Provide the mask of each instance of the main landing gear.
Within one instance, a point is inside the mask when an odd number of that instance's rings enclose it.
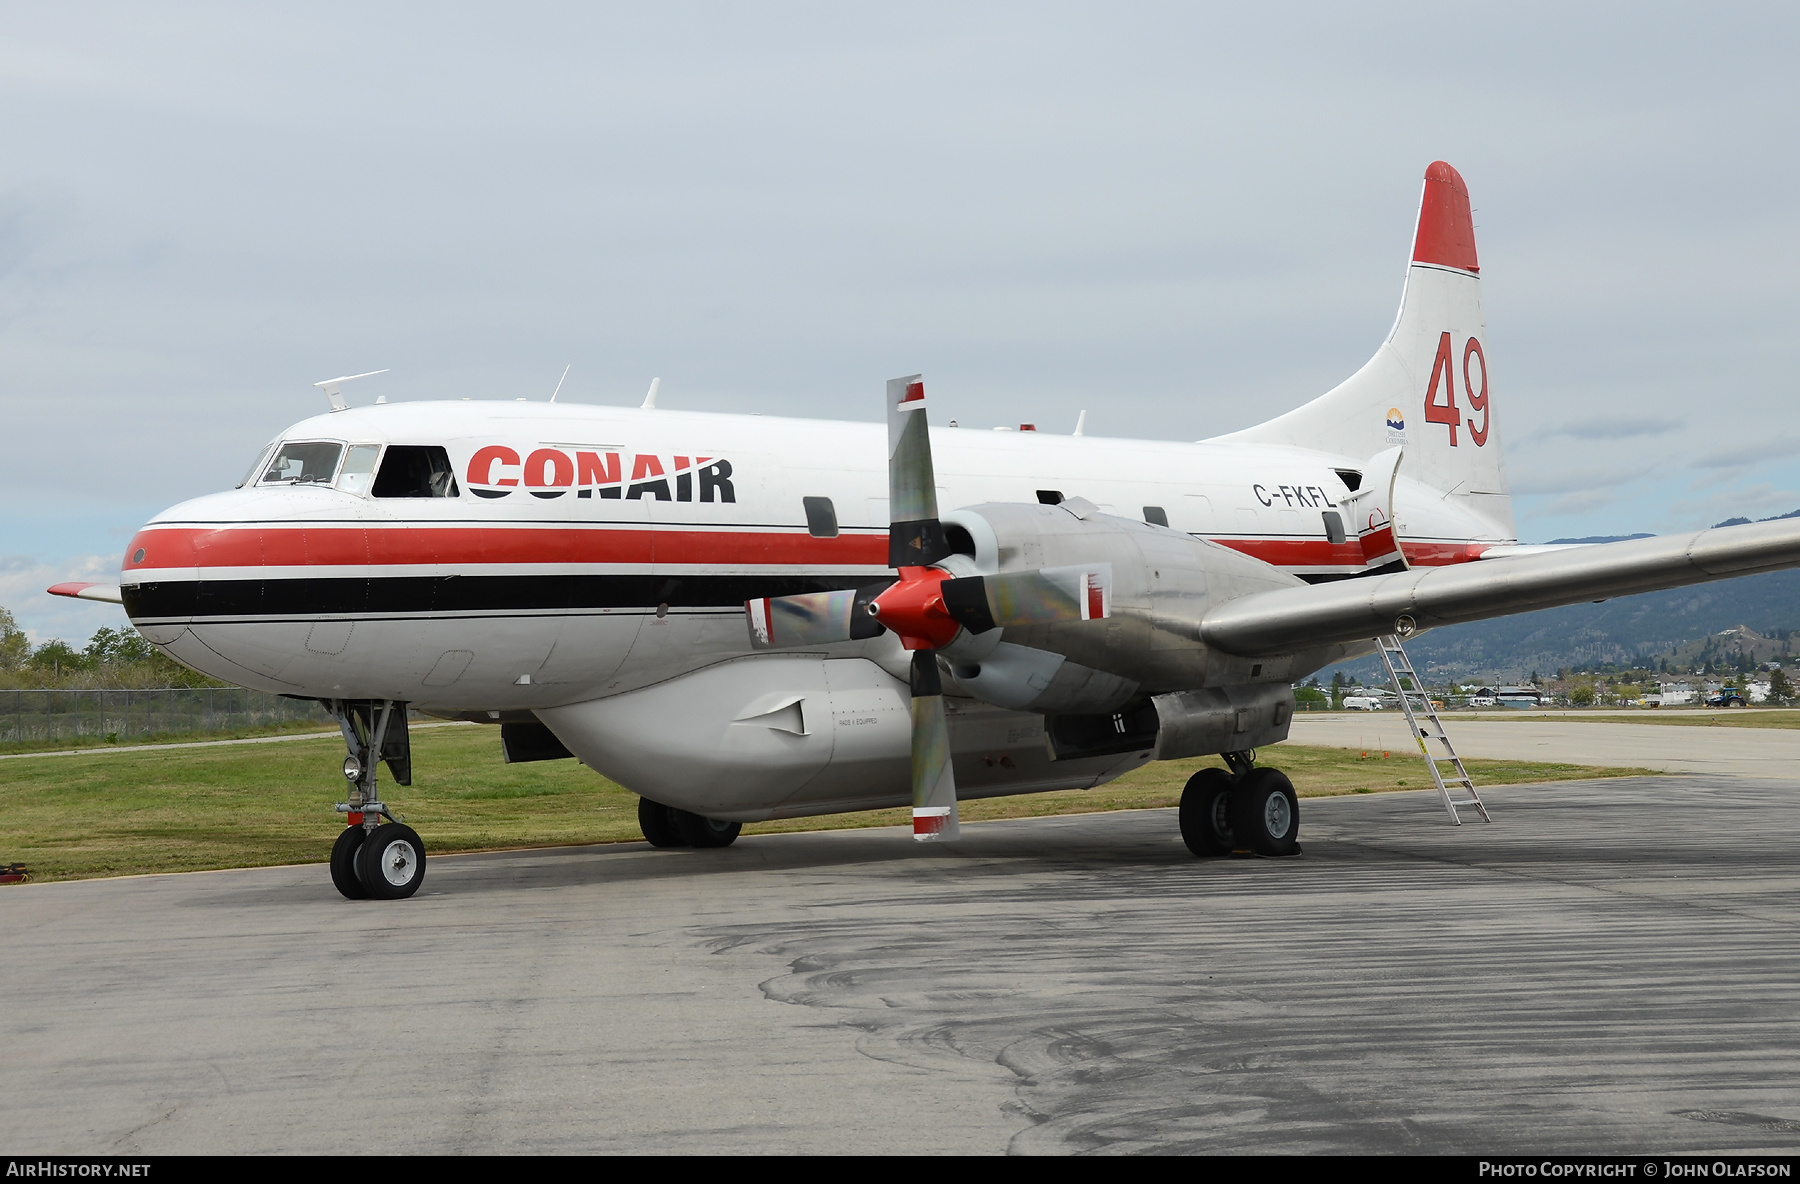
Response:
[[[334,885],[347,899],[400,899],[414,894],[423,880],[426,859],[424,845],[416,832],[398,820],[376,794],[376,774],[378,763],[385,760],[398,785],[410,785],[410,755],[406,703],[394,701],[329,700],[326,704],[342,730],[348,750],[342,769],[349,786],[348,800],[337,804],[338,811],[347,815],[347,825],[333,845],[329,868]]]
[[[709,818],[652,801],[647,798],[640,798],[638,817],[641,829],[647,841],[657,847],[721,848],[731,845],[739,835],[743,824]]]
[[[1211,766],[1194,773],[1185,787],[1178,812],[1183,840],[1195,856],[1208,857],[1244,853],[1274,857],[1298,854],[1299,815],[1297,797],[1289,779],[1277,769],[1254,767],[1252,752],[1224,753],[1230,772]]]

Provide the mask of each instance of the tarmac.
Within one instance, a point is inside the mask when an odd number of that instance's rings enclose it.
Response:
[[[1474,720],[1449,717],[1443,724],[1460,756],[1480,758],[1547,761],[1601,766],[1647,768],[1676,773],[1711,773],[1754,778],[1793,779],[1800,775],[1800,729],[1586,721],[1576,714]],[[1289,737],[1293,743],[1359,749],[1377,749],[1414,754],[1418,751],[1403,714],[1397,710],[1371,713],[1296,714]]]
[[[1793,782],[1706,774],[1483,789],[1497,821],[1451,826],[1433,795],[1408,793],[1304,800],[1301,856],[1285,860],[1191,858],[1167,809],[969,824],[959,845],[921,846],[893,829],[750,837],[723,851],[667,851],[636,844],[432,858],[420,895],[387,905],[339,899],[321,865],[0,888],[0,947],[6,951],[0,1144],[9,1154],[372,1152],[1326,1152],[1711,1153],[1800,1149],[1800,821]]]

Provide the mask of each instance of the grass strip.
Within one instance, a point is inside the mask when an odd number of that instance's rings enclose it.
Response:
[[[329,732],[335,726],[331,721],[314,719],[273,724],[260,724],[228,729],[183,731],[173,730],[108,737],[89,734],[72,735],[0,743],[0,754],[56,753],[76,750],[102,752],[148,745],[213,742]]]
[[[331,808],[345,788],[333,772],[342,759],[342,741],[330,739],[0,762],[0,865],[21,861],[39,881],[324,861],[342,819]],[[447,727],[414,733],[414,786],[383,785],[384,796],[436,853],[515,847],[639,841],[636,796],[572,761],[504,765],[493,729]],[[1176,805],[1187,776],[1216,757],[1153,764],[1100,788],[966,802],[960,814],[969,821]],[[1429,787],[1423,761],[1409,752],[1363,759],[1353,750],[1284,744],[1261,753],[1265,762],[1287,771],[1303,797]],[[1468,761],[1478,785],[1653,774],[1651,770],[1602,768],[1526,761]],[[909,811],[885,810],[752,824],[746,834],[907,824]]]

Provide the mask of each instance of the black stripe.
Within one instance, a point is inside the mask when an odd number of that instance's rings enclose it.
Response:
[[[745,600],[858,587],[870,583],[870,576],[750,575],[716,576],[592,575],[546,575],[220,580],[143,583],[123,588],[124,607],[131,618],[185,618],[223,616],[309,616],[337,614],[654,608],[665,603],[672,608],[741,608]]]

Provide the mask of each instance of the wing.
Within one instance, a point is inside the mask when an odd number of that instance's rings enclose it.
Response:
[[[1800,566],[1800,520],[1788,519],[1484,561],[1256,593],[1214,605],[1201,619],[1200,636],[1210,645],[1233,654],[1259,656],[1434,627]]]
[[[47,589],[48,594],[114,604],[122,604],[121,587],[117,584],[110,584],[79,582],[68,582],[55,585]]]

